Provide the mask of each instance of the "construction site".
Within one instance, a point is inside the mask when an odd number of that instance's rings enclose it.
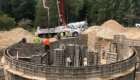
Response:
[[[21,28],[16,28],[10,31],[1,31],[0,34],[1,40],[0,38],[1,60],[1,66],[0,70],[1,74],[0,79],[3,80],[139,80],[139,70],[139,63],[140,51],[139,47],[140,43],[140,29],[136,28],[126,28],[124,27],[114,20],[108,20],[101,25],[99,26],[92,26],[87,29],[83,32],[77,37],[70,37],[66,39],[58,40],[54,37],[50,39],[51,43],[50,46],[50,50],[46,51],[44,50],[43,43],[35,44],[34,43],[33,41],[34,35],[27,31]],[[105,49],[105,57],[103,60],[101,50],[103,46]],[[19,43],[19,42],[23,37],[27,39],[27,43]],[[44,38],[39,39],[43,42]]]

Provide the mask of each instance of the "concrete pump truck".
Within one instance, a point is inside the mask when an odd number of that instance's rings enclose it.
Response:
[[[40,27],[37,27],[37,32],[36,30],[35,35],[37,35],[42,38],[44,38],[49,37],[49,38],[53,37],[59,33],[67,31],[69,32],[69,35],[68,36],[76,37],[82,32],[86,29],[87,29],[87,21],[76,22],[72,23],[66,24],[65,14],[64,7],[64,1],[62,0],[57,0],[58,11],[60,20],[61,23],[62,21],[62,25],[60,26],[58,26],[54,28],[50,28],[40,29]],[[46,4],[46,0],[43,0],[43,5],[46,7],[44,8],[48,8]]]

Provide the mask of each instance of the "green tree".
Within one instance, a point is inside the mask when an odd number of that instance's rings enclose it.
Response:
[[[128,20],[123,19],[125,18],[128,17],[129,14],[131,14],[135,16],[135,17],[131,18],[133,17],[129,16],[131,20],[131,22],[129,22],[129,25],[133,26],[136,22],[140,20],[140,11],[139,13],[140,8],[140,4],[139,0],[64,0],[65,6],[65,15],[67,18],[67,23],[80,21],[85,20],[87,20],[90,25],[100,25],[106,21],[110,19],[114,19],[115,20],[123,25],[128,25]],[[58,16],[57,9],[56,0],[48,0],[49,5],[48,5],[50,9],[50,26],[54,26],[53,27],[58,25],[57,20],[58,20]],[[46,22],[47,24],[47,16],[46,18]]]
[[[0,0],[0,12],[4,12],[6,8],[10,2],[12,0]]]
[[[48,21],[47,11],[44,7],[43,9],[43,4],[42,0],[38,0],[36,8],[36,12],[35,16],[34,27],[40,26],[41,28],[45,28],[48,23],[47,21]]]
[[[66,12],[67,16],[66,15],[67,19],[67,22],[74,22],[84,20],[83,16],[84,16],[83,12],[84,12],[83,8],[84,10],[84,0],[65,0],[65,6],[66,10],[65,8]]]
[[[0,15],[0,30],[9,30],[15,27],[15,19],[7,16],[8,15],[3,14],[5,15]]]
[[[59,17],[58,12],[57,4],[56,0],[48,0],[49,14],[49,22],[48,19],[48,10],[47,9],[43,7],[43,3],[42,0],[38,0],[36,8],[36,17],[34,23],[34,27],[40,26],[42,28],[48,28],[55,27],[59,25],[60,21],[58,15]]]
[[[35,10],[36,0],[12,0],[11,3],[12,8],[11,13],[13,16],[14,18],[15,16],[16,21],[21,20],[19,19],[25,18],[29,19],[34,20],[35,16]]]

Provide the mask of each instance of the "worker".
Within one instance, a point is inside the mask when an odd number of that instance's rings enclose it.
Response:
[[[57,35],[57,40],[61,40],[60,32],[58,32]]]
[[[66,29],[65,36],[67,39],[68,37],[69,32],[67,30]]]
[[[67,66],[71,66],[71,61],[70,57],[65,58],[67,59]]]
[[[48,38],[47,37],[44,41],[44,47],[45,51],[48,51],[50,48],[50,39]]]
[[[34,43],[40,43],[40,40],[38,36],[36,34],[34,38]]]
[[[60,34],[61,38],[65,37],[64,36],[64,33],[62,31]]]
[[[102,51],[102,59],[106,58],[105,57],[105,50],[103,46]]]
[[[42,61],[42,65],[46,65],[45,61]]]
[[[26,38],[22,38],[22,40],[18,43],[27,43]]]
[[[27,43],[26,38],[22,38],[21,42],[23,43]]]

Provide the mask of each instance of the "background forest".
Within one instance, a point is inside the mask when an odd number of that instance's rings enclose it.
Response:
[[[100,25],[106,21],[110,19],[113,19],[120,23],[122,25],[128,27],[128,26],[131,27],[135,25],[135,23],[136,23],[140,22],[140,1],[138,0],[64,0],[65,11],[66,21],[68,23],[82,21],[88,21],[89,26],[92,25]],[[36,29],[38,25],[39,26],[42,28],[55,27],[61,24],[60,23],[60,22],[58,14],[57,0],[47,0],[48,5],[50,14],[50,19],[48,22],[48,14],[47,9],[43,7],[43,1],[41,0],[0,0],[0,30],[9,30],[18,26],[28,30]],[[48,23],[49,21],[49,25],[48,27]]]

